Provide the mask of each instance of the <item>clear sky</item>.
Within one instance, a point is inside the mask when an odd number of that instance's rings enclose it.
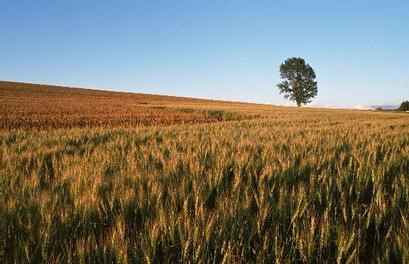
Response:
[[[397,104],[409,97],[409,1],[346,0],[338,1],[295,0],[279,1],[194,1],[161,1],[21,0],[0,0],[0,80],[8,80],[76,86],[115,90],[270,103],[286,104],[275,85],[279,82],[279,65],[286,57],[301,56],[316,70],[319,91],[314,105],[349,106],[383,104]]]

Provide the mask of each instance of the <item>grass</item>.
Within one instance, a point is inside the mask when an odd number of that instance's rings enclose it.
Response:
[[[190,124],[142,125],[127,127],[118,125],[63,127],[33,129],[27,127],[0,130],[0,241],[1,262],[8,263],[170,263],[409,263],[409,116],[405,114],[360,111],[279,108],[231,103],[198,104],[187,101],[188,108],[175,112],[210,115],[211,122]],[[184,107],[174,102],[166,102],[166,111]],[[222,116],[232,112],[253,118],[228,118]]]

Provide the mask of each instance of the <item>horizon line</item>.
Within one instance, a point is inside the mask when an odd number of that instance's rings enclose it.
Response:
[[[269,102],[271,103],[256,101],[246,101],[223,98],[196,97],[190,96],[177,95],[157,93],[150,93],[134,91],[126,90],[120,88],[117,90],[111,90],[114,88],[105,88],[107,87],[97,88],[95,87],[78,85],[74,84],[74,86],[65,84],[57,84],[31,82],[27,81],[13,80],[0,80],[0,82],[18,83],[22,84],[35,85],[52,86],[57,87],[77,89],[84,89],[98,91],[114,92],[123,93],[141,94],[158,96],[175,97],[190,99],[227,102],[234,103],[253,104],[269,106],[284,107],[297,108],[296,104],[291,102],[283,103],[279,103]],[[399,103],[395,104],[364,105],[361,104],[352,106],[345,106],[325,104],[313,104],[302,105],[301,108],[310,108],[327,109],[366,110],[374,110],[378,107],[387,106],[399,106]]]

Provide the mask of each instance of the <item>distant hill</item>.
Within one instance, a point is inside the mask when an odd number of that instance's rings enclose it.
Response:
[[[206,123],[242,118],[242,116],[231,114],[230,111],[252,108],[262,109],[263,108],[274,109],[274,107],[242,102],[236,102],[161,95],[108,91],[47,85],[0,81],[0,129],[23,128],[44,128],[118,126],[164,125],[181,124]]]
[[[100,90],[14,82],[0,81],[0,129],[8,129],[21,128],[25,129],[36,128],[41,129],[87,127],[130,127],[151,125],[156,126],[201,123],[208,123],[246,119],[257,116],[270,117],[284,116],[294,112],[311,112],[320,111],[336,113],[340,111],[344,112],[361,111],[356,109],[338,109],[311,107],[299,109],[292,107],[285,107],[263,104],[202,99],[137,93],[106,91]],[[398,106],[381,106],[385,109],[394,109]],[[367,110],[368,106],[358,108]],[[378,106],[372,106],[373,110]]]
[[[373,109],[382,108],[384,110],[394,110],[398,108],[400,106],[398,105],[371,105],[373,106],[368,106]]]

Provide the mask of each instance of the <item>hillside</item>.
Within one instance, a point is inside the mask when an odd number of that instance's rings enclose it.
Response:
[[[254,104],[234,102],[188,98],[170,96],[117,92],[34,84],[0,81],[0,128],[50,128],[71,127],[124,126],[182,124],[202,123],[213,122],[234,118],[234,115],[226,116],[222,113],[202,111],[203,106],[207,109],[235,109],[255,106]]]
[[[371,260],[376,263],[406,263],[409,257],[409,114],[391,112],[277,107],[262,105],[80,89],[1,82],[0,181],[0,262],[9,263],[294,263],[366,263]]]
[[[35,84],[0,81],[0,129],[26,129],[35,128],[39,129],[89,127],[130,127],[152,125],[162,125],[207,123],[258,118],[284,118],[302,115],[319,114],[345,115],[356,116],[380,114],[356,110],[322,109],[306,108],[301,110],[293,108],[251,103],[201,99],[171,96],[118,92],[88,89]]]

